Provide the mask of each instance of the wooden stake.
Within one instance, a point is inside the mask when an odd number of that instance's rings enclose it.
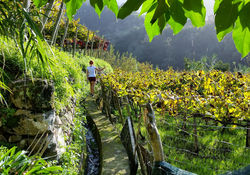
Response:
[[[246,136],[246,147],[250,148],[250,121],[248,121],[247,124],[247,128],[246,133],[247,131]]]
[[[85,55],[86,55],[88,47],[89,37],[89,29],[87,35],[87,40],[85,44]]]
[[[95,33],[93,33],[92,41],[91,46],[91,52],[90,54],[92,57],[93,53],[93,49],[94,41]]]
[[[194,116],[194,135],[195,139],[194,137],[194,143],[195,153],[197,153],[198,155],[199,150],[198,146],[198,142],[197,129],[196,116]]]
[[[78,32],[78,28],[77,26],[76,31],[74,39],[74,43],[73,54],[73,58],[75,55],[76,49],[76,45]]]
[[[156,162],[160,161],[164,161],[164,157],[162,144],[160,136],[155,122],[155,115],[151,104],[149,102],[146,106],[147,110],[147,125],[146,125],[149,136],[149,138],[152,148],[154,157],[154,161]]]

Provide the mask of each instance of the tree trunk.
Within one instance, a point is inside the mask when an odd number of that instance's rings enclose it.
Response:
[[[164,156],[162,144],[160,136],[155,122],[155,117],[154,112],[150,103],[148,103],[146,107],[147,107],[147,119],[148,117],[147,126],[146,125],[149,136],[149,138],[152,148],[154,157],[154,161],[156,162],[160,161],[164,161]]]
[[[76,48],[77,38],[78,32],[78,28],[77,26],[75,35],[74,39],[74,43],[73,54],[73,58],[75,56]]]
[[[43,30],[45,26],[45,24],[46,24],[51,11],[53,7],[54,1],[56,0],[50,0],[48,6],[47,4],[47,9],[44,15],[42,22],[41,32],[41,34]]]
[[[56,22],[54,28],[52,35],[51,45],[53,45],[56,41],[57,36],[59,28],[59,23],[60,25],[61,18],[63,14],[64,4],[65,3],[61,2],[60,10],[59,11]]]
[[[62,50],[63,48],[65,39],[67,35],[67,32],[69,24],[69,19],[67,18],[66,26],[65,29],[63,37],[61,41],[60,47],[61,47]]]

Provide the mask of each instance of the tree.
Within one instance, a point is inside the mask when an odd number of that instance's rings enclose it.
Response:
[[[203,3],[203,0],[136,0],[127,0],[119,10],[116,0],[90,0],[91,6],[95,8],[96,13],[100,15],[105,5],[112,11],[113,11],[118,18],[123,19],[130,15],[133,11],[137,11],[140,7],[141,9],[140,15],[145,14],[145,19],[144,23],[150,42],[154,36],[161,34],[167,24],[171,26],[175,34],[179,33],[187,22],[187,19],[190,19],[194,27],[201,27],[205,25],[206,10]],[[250,51],[250,12],[250,1],[246,0],[215,0],[214,10],[216,31],[218,40],[221,41],[227,34],[233,32],[232,36],[236,47],[244,58]],[[67,12],[68,17],[71,19],[76,12],[86,0],[64,0],[66,4]],[[38,5],[39,0],[34,0]]]

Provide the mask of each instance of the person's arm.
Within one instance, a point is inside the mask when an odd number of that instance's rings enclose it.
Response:
[[[105,68],[106,67],[102,68],[96,68],[97,71],[100,72],[104,70]]]

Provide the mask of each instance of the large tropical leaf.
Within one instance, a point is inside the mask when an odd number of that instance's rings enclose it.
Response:
[[[230,0],[222,0],[216,9],[215,23],[217,36],[218,40],[221,41],[227,33],[229,33],[233,30],[235,22],[237,18],[238,14],[238,7],[239,3],[237,4],[232,4],[234,3]]]
[[[146,0],[127,0],[125,4],[121,7],[118,13],[118,18],[123,19],[130,15],[133,11],[137,11],[145,1]]]
[[[233,30],[233,39],[236,47],[242,55],[242,57],[245,57],[250,51],[250,12],[250,3],[247,3],[241,10],[239,13],[239,15],[236,21],[235,27]]]
[[[205,25],[206,10],[203,3],[203,0],[184,0],[183,5],[183,7],[185,12],[185,16],[190,19],[193,25],[197,27],[201,27]]]
[[[83,2],[87,1],[85,0],[69,0],[71,1],[67,1],[66,4],[66,12],[69,19],[72,20],[73,15],[75,15],[77,10],[82,6]]]

